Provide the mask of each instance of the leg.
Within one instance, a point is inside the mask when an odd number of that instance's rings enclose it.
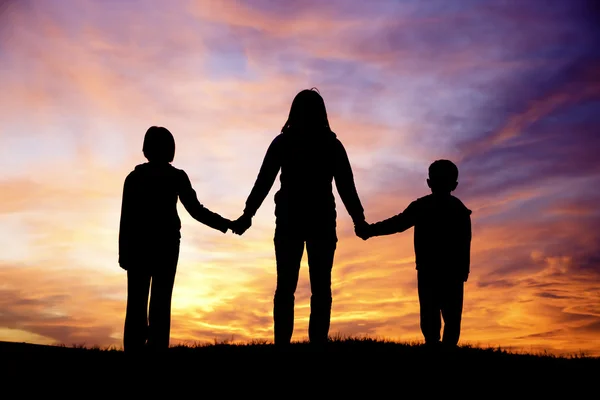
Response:
[[[420,322],[421,328],[426,344],[434,345],[439,343],[440,339],[441,320],[438,287],[435,279],[420,272],[418,274],[418,294],[420,306]]]
[[[143,350],[147,339],[148,323],[147,311],[148,307],[148,298],[150,282],[150,274],[143,270],[127,270],[127,304],[124,331],[124,352],[138,352]]]
[[[274,336],[276,345],[285,345],[290,343],[293,332],[294,318],[294,311],[295,293],[297,286],[299,275],[300,265],[304,249],[304,240],[284,235],[276,235],[274,242],[275,247],[277,270],[277,284],[274,299]]]
[[[331,280],[332,269],[336,247],[336,241],[330,240],[311,240],[307,240],[307,249],[311,290],[311,310],[309,324],[309,339],[311,343],[319,344],[323,344],[327,343],[330,324],[331,309],[332,303]]]
[[[173,289],[177,266],[179,249],[178,247],[169,251],[165,260],[161,260],[161,265],[158,264],[152,277],[149,317],[149,333],[148,344],[151,349],[155,351],[163,351],[169,349],[171,315],[171,304]]]
[[[442,343],[450,347],[455,347],[458,343],[460,335],[462,314],[464,293],[464,283],[459,280],[453,280],[446,283],[443,292],[444,295],[442,299],[441,310],[444,321],[444,327]]]

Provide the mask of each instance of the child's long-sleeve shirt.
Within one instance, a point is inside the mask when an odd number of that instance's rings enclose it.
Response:
[[[177,210],[177,204],[178,198],[191,216],[198,221],[224,233],[228,230],[230,221],[204,207],[198,200],[196,194],[186,173],[182,170],[176,168],[169,164],[144,163],[135,167],[125,180],[123,193],[119,235],[119,262],[124,269],[126,264],[147,259],[160,254],[162,249],[167,248],[173,243],[179,241],[180,237],[181,222]]]
[[[414,226],[414,245],[417,270],[429,272],[446,276],[458,276],[463,277],[470,272],[471,222],[471,211],[457,198],[451,195],[436,195],[432,194],[413,201],[403,212],[390,218],[371,225],[370,230],[371,236],[387,235],[404,231]]]

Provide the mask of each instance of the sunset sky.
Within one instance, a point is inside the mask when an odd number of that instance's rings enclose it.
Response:
[[[267,148],[285,121],[294,95],[303,88],[318,87],[326,102],[331,126],[347,149],[368,222],[375,222],[401,212],[411,201],[429,193],[425,181],[429,164],[440,157],[453,160],[461,170],[456,194],[473,212],[472,274],[466,285],[461,343],[564,354],[583,351],[600,357],[600,9],[595,1],[343,0],[316,1],[232,0],[0,0],[0,340],[121,347],[126,297],[126,274],[117,264],[118,225],[124,177],[144,159],[141,151],[144,132],[153,124],[171,129],[178,145],[173,165],[187,172],[203,205],[233,220],[240,215]],[[173,300],[171,344],[231,339],[238,341],[272,338],[272,301],[275,283],[273,194],[280,188],[278,180],[245,235],[224,234],[194,221],[180,205],[182,247]],[[404,341],[421,341],[412,232],[364,240],[355,237],[351,220],[337,193],[339,240],[333,272],[333,304],[331,334],[366,335]],[[310,294],[305,254],[296,299],[296,340],[306,339]]]

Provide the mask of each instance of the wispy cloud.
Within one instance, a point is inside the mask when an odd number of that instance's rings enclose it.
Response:
[[[144,162],[140,144],[149,125],[166,125],[177,138],[176,166],[187,171],[203,204],[227,217],[236,218],[242,210],[267,147],[285,121],[293,96],[301,89],[317,86],[326,99],[331,125],[347,148],[368,221],[381,220],[402,211],[413,199],[427,194],[426,175],[428,164],[436,158],[453,158],[461,168],[457,194],[473,211],[473,272],[466,288],[463,341],[562,352],[588,351],[599,355],[600,349],[593,339],[600,333],[600,241],[599,226],[600,172],[597,154],[600,148],[599,8],[591,1],[461,1],[399,2],[384,0],[358,2],[193,0],[108,2],[51,0],[43,2],[0,1],[0,214],[0,339],[52,343],[121,344],[126,294],[125,275],[117,264],[117,235],[123,179],[136,164]],[[182,250],[174,294],[172,341],[272,338],[272,300],[275,282],[273,197],[277,183],[254,219],[253,227],[241,238],[196,224],[182,209]],[[337,194],[339,241],[334,269],[332,333],[380,335],[403,340],[421,339],[411,233],[363,241],[355,237],[351,223]],[[310,291],[305,258],[298,288],[295,338],[306,337]]]

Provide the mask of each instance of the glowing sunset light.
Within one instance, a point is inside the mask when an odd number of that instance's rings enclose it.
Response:
[[[600,15],[597,7],[583,0],[561,1],[343,1],[134,0],[119,2],[81,0],[13,1],[0,1],[0,314],[0,341],[121,346],[126,296],[126,275],[117,262],[119,219],[124,178],[136,165],[144,162],[142,143],[145,130],[153,124],[168,127],[175,137],[177,149],[173,165],[187,172],[202,204],[230,220],[240,216],[267,149],[284,124],[293,98],[301,89],[317,87],[325,99],[332,128],[346,147],[368,223],[385,219],[402,211],[413,200],[427,194],[427,168],[434,159],[452,159],[461,170],[456,194],[473,212],[472,273],[466,284],[461,343],[541,350],[559,354],[583,351],[600,357],[600,96]],[[231,339],[243,341],[273,338],[272,308],[276,277],[273,238],[275,223],[273,195],[280,188],[278,179],[254,219],[252,227],[242,236],[221,233],[195,222],[180,205],[182,242],[173,298],[171,344]],[[336,191],[338,242],[332,278],[333,300],[331,334],[379,336],[401,341],[421,340],[412,231],[363,241],[354,234],[352,222]],[[305,254],[296,296],[295,341],[307,338],[310,290]]]

